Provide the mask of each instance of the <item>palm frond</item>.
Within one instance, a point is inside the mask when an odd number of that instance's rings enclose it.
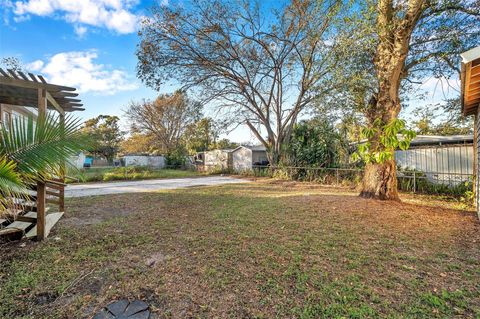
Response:
[[[8,159],[4,157],[0,159],[0,217],[7,208],[11,206],[12,202],[12,198],[21,198],[28,192],[24,185],[21,176],[16,171],[16,166],[15,162],[7,160]]]
[[[2,126],[0,139],[1,145],[0,155],[17,164],[16,170],[25,178],[45,178],[60,169],[64,162],[68,162],[69,157],[77,154],[88,146],[90,142],[88,138],[80,132],[80,120],[67,116],[63,125],[58,117],[48,113],[47,115],[38,117],[35,123],[33,117],[23,118],[16,118],[10,130]]]

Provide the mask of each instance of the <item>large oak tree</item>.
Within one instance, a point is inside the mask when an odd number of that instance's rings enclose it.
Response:
[[[341,0],[292,0],[286,4],[270,3],[270,7],[262,7],[263,2],[216,0],[212,1],[194,0],[185,5],[155,6],[151,16],[144,20],[140,33],[141,41],[137,52],[138,60],[138,76],[149,86],[159,89],[166,81],[176,80],[186,88],[196,89],[198,94],[230,118],[247,125],[258,139],[269,151],[270,162],[275,165],[280,159],[283,147],[288,141],[298,117],[319,94],[329,90],[328,78],[334,64],[329,53],[333,37],[332,22],[337,16]]]
[[[385,199],[398,199],[395,161],[393,157],[394,143],[388,143],[396,138],[392,133],[402,107],[402,101],[428,77],[450,77],[459,69],[459,53],[480,44],[480,3],[476,0],[453,1],[449,0],[384,0],[368,1],[357,4],[350,17],[343,23],[343,42],[337,49],[344,57],[342,81],[344,90],[338,96],[346,97],[364,114],[369,131],[368,150],[373,160],[367,163],[363,180],[361,195],[365,197]]]

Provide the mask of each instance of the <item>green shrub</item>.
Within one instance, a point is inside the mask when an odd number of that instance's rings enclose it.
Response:
[[[165,157],[166,165],[171,168],[177,168],[184,167],[186,163],[186,153],[184,150],[178,149],[168,153]]]

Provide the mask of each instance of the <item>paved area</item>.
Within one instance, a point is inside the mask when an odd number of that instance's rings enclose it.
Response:
[[[185,178],[169,179],[160,179],[136,181],[108,182],[102,183],[93,183],[74,185],[70,185],[65,188],[65,197],[81,197],[99,195],[126,193],[151,192],[166,189],[173,189],[197,186],[206,186],[236,183],[243,183],[249,181],[241,179],[225,176],[208,176],[206,177]]]

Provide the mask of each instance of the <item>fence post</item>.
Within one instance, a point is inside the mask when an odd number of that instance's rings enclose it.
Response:
[[[413,174],[413,193],[417,192],[416,191],[416,173],[414,169]]]

